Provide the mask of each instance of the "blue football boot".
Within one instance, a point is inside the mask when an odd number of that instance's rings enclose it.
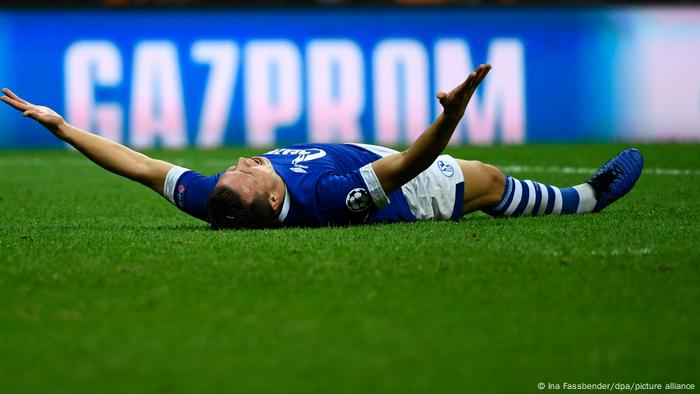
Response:
[[[641,174],[644,160],[640,151],[632,148],[622,152],[610,160],[594,175],[586,182],[593,187],[596,194],[597,203],[593,211],[598,212],[605,208],[609,205],[629,192],[638,180]]]

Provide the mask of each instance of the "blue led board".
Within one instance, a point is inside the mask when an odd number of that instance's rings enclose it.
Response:
[[[34,102],[52,106],[75,125],[138,148],[238,145],[269,146],[297,142],[357,141],[393,145],[406,144],[416,138],[440,111],[434,93],[456,86],[479,63],[492,62],[494,69],[478,92],[452,141],[456,144],[487,144],[559,141],[662,140],[700,140],[700,8],[643,8],[487,10],[457,9],[150,11],[0,11],[0,82]],[[63,146],[53,137],[6,107],[0,111],[0,147]]]

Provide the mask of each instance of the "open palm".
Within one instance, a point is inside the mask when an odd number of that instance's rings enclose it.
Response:
[[[491,69],[491,64],[481,64],[475,71],[470,74],[464,82],[448,93],[442,92],[438,93],[437,97],[444,109],[445,115],[455,119],[459,119],[463,116],[467,106],[475,90],[484,79]]]
[[[1,100],[16,109],[23,112],[24,116],[32,118],[41,124],[55,134],[59,131],[59,127],[64,123],[64,119],[57,113],[49,107],[32,104],[20,98],[9,89],[3,87],[2,92],[7,95],[0,97]]]

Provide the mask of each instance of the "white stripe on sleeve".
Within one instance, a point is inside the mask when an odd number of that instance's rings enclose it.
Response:
[[[177,182],[182,175],[186,172],[190,171],[189,169],[177,166],[170,169],[165,178],[163,194],[165,198],[173,204],[175,204],[174,193]]]
[[[377,208],[382,208],[390,203],[389,199],[382,188],[377,176],[372,167],[370,163],[360,168],[360,174],[362,177],[369,190],[369,192]]]

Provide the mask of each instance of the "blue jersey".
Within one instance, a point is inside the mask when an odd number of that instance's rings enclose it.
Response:
[[[286,186],[285,197],[279,219],[283,226],[317,226],[383,222],[416,221],[401,188],[386,196],[370,164],[393,151],[385,148],[368,145],[342,144],[301,144],[273,150],[261,155],[270,160],[275,171],[283,180]],[[185,212],[204,221],[208,221],[206,201],[222,173],[206,176],[177,166],[167,176],[164,193],[176,206]]]

